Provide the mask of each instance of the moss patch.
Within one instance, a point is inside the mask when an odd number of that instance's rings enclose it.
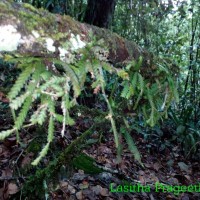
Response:
[[[103,172],[103,170],[98,167],[94,165],[95,161],[94,159],[90,157],[83,153],[80,154],[80,155],[73,159],[73,165],[77,168],[83,170],[84,170],[85,173],[92,174],[97,174]]]

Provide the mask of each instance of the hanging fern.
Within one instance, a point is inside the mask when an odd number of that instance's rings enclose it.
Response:
[[[21,128],[26,118],[28,112],[30,108],[32,101],[32,97],[30,96],[28,97],[27,97],[18,116],[16,119],[14,127],[18,130]]]
[[[61,61],[57,60],[55,60],[55,64],[58,64],[63,66],[63,69],[68,77],[69,77],[71,82],[72,82],[72,86],[74,91],[74,97],[80,96],[79,95],[81,91],[80,84],[80,83],[76,74],[73,70],[72,67],[69,67],[71,66]]]
[[[37,124],[42,125],[44,123],[47,116],[47,104],[42,105],[44,104],[40,105],[38,109],[35,111],[31,117],[30,122],[33,124],[39,123]]]
[[[14,129],[3,131],[0,134],[0,141],[10,135],[15,131],[20,130],[25,122],[29,112],[31,115],[29,121],[32,125],[38,124],[43,125],[49,121],[48,127],[47,142],[37,158],[33,161],[32,165],[37,165],[42,158],[47,154],[50,144],[53,140],[54,132],[54,124],[57,120],[63,127],[60,135],[64,136],[66,125],[72,125],[75,123],[70,114],[70,110],[76,104],[76,100],[82,92],[88,73],[90,73],[92,80],[91,86],[94,90],[94,93],[102,95],[107,105],[107,119],[109,119],[114,136],[114,140],[117,148],[120,148],[118,128],[115,120],[115,116],[122,112],[121,105],[124,105],[132,109],[134,106],[135,112],[141,109],[145,118],[147,123],[152,127],[163,115],[163,113],[159,113],[157,108],[161,107],[165,88],[168,87],[168,94],[164,100],[165,114],[173,98],[178,99],[177,90],[168,70],[160,69],[163,77],[146,81],[144,77],[140,74],[140,70],[143,60],[141,56],[138,61],[132,61],[124,68],[116,68],[107,62],[107,57],[101,54],[102,50],[106,55],[107,51],[101,42],[92,42],[85,48],[81,50],[81,56],[77,56],[73,55],[73,62],[64,62],[54,58],[48,58],[51,66],[46,66],[45,62],[47,58],[16,58],[15,61],[20,63],[19,67],[23,70],[9,94],[10,104],[14,119]],[[124,135],[130,150],[136,159],[141,163],[140,155],[129,133],[124,130]],[[112,89],[110,97],[107,96],[107,80],[104,75],[107,73],[112,74],[113,78],[115,75],[115,85]],[[60,102],[62,115],[55,112],[58,99]],[[37,109],[29,111],[33,103],[37,104]],[[140,104],[143,99],[144,103]],[[123,87],[121,91],[121,86]]]
[[[26,82],[34,71],[35,70],[32,65],[30,65],[21,73],[16,82],[12,88],[9,94],[8,95],[9,99],[11,100],[15,98],[19,93],[24,86]]]
[[[129,150],[130,150],[133,155],[135,159],[136,160],[142,165],[143,165],[141,159],[141,155],[138,149],[133,140],[133,139],[129,133],[126,129],[127,128],[121,127],[120,131],[123,135],[126,140],[126,141],[128,145]]]
[[[142,75],[139,73],[137,73],[138,81],[139,85],[138,83],[138,87],[140,91],[140,92],[136,101],[134,108],[134,110],[137,108],[138,104],[142,97],[144,89],[144,81]]]
[[[37,158],[31,163],[31,164],[35,166],[38,165],[38,164],[43,157],[45,157],[48,152],[49,147],[50,143],[49,141],[44,147]]]
[[[0,140],[3,140],[12,134],[15,130],[16,129],[10,129],[12,130],[1,131],[0,134]]]
[[[130,86],[128,81],[125,81],[123,87],[124,85],[122,92],[121,93],[121,97],[128,99],[129,97],[128,93],[129,95]]]
[[[50,115],[49,123],[48,130],[48,138],[47,139],[48,143],[52,142],[53,141],[54,131],[54,120],[52,115]]]
[[[136,89],[138,78],[137,72],[135,73],[134,73],[133,77],[132,75],[131,83],[133,90],[133,94],[134,94]]]
[[[27,97],[31,95],[29,94],[31,93],[27,92],[23,94],[20,96],[15,98],[15,100],[14,98],[10,104],[11,109],[16,110],[21,107]]]

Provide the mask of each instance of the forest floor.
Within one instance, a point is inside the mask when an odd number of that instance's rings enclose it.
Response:
[[[155,145],[155,141],[145,140],[142,135],[135,133],[131,133],[142,156],[143,167],[134,160],[133,156],[129,151],[126,145],[124,145],[120,163],[117,162],[117,155],[112,132],[104,133],[100,135],[95,131],[82,147],[80,147],[82,154],[79,154],[78,159],[82,159],[79,155],[85,155],[94,159],[95,166],[102,171],[95,174],[93,169],[80,167],[85,164],[80,162],[71,168],[66,165],[61,168],[56,177],[45,186],[48,192],[46,192],[46,199],[63,200],[61,199],[96,200],[101,199],[112,200],[116,199],[125,200],[144,200],[148,199],[153,200],[160,200],[164,199],[173,200],[179,200],[200,199],[200,166],[198,160],[186,159],[180,149],[179,144],[174,143],[172,147],[166,147],[161,150],[159,146]],[[24,199],[22,189],[24,184],[34,170],[30,166],[31,161],[35,158],[41,149],[35,144],[30,148],[34,138],[39,143],[37,139],[39,136],[34,134],[35,130],[33,127],[22,131],[21,136],[23,145],[19,146],[16,142],[16,136],[12,135],[4,141],[0,142],[0,200],[13,199]],[[59,147],[59,151],[63,151],[73,139],[77,135],[81,134],[82,130],[87,128],[91,125],[87,118],[83,118],[76,122],[75,126],[67,131],[66,137],[61,138],[59,131],[61,127],[56,128],[58,131],[55,136],[55,142],[52,148],[56,151],[55,147]],[[12,118],[8,111],[7,103],[2,93],[0,119],[0,130],[10,128],[12,123]],[[178,194],[177,188],[173,187],[173,192],[167,192],[167,187],[178,186],[187,186],[191,185],[190,189],[196,185],[196,193],[190,191]],[[50,150],[51,152],[45,158],[39,166],[45,168],[48,164],[54,154],[54,150]],[[124,185],[132,185],[132,192],[124,192]],[[25,199],[34,199],[32,196]]]
[[[185,156],[179,143],[175,140],[169,140],[173,134],[170,126],[164,130],[165,134],[161,137],[154,136],[149,131],[149,137],[145,138],[143,134],[135,132],[130,133],[134,140],[141,154],[142,158],[143,168],[139,163],[135,161],[126,144],[122,138],[123,148],[121,156],[121,162],[118,162],[113,133],[109,129],[102,132],[98,129],[91,134],[90,137],[85,139],[84,143],[78,144],[72,153],[72,162],[63,164],[57,172],[55,176],[43,180],[43,185],[41,186],[34,184],[29,189],[29,193],[34,188],[38,189],[32,193],[26,194],[23,187],[32,175],[39,169],[44,169],[49,165],[50,161],[54,160],[78,137],[86,130],[92,126],[93,118],[91,115],[82,115],[78,119],[73,127],[67,127],[66,135],[62,139],[61,135],[62,125],[56,125],[55,137],[48,154],[37,167],[33,167],[31,163],[38,155],[46,141],[46,126],[39,129],[35,127],[30,127],[20,131],[21,145],[17,144],[15,135],[14,134],[0,142],[0,200],[14,199],[18,200],[29,199],[49,199],[62,200],[66,199],[75,200],[96,200],[100,199],[104,200],[144,200],[148,199],[153,200],[200,200],[200,168],[199,157],[195,155]],[[16,71],[10,72],[7,65],[0,77],[0,131],[9,129],[13,126],[13,121],[6,96],[7,88],[15,81]],[[187,188],[187,192],[179,193],[180,186]],[[132,191],[124,191],[131,185]],[[40,187],[43,187],[43,193],[40,193]]]

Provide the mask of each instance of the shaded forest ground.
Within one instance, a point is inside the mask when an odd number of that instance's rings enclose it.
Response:
[[[54,177],[44,180],[42,186],[31,186],[37,190],[31,192],[32,188],[22,189],[31,175],[34,175],[38,168],[45,168],[51,160],[55,159],[71,142],[91,127],[94,122],[94,117],[92,113],[97,112],[100,106],[103,110],[104,105],[101,103],[92,109],[87,108],[86,112],[80,109],[81,115],[76,121],[74,126],[68,127],[66,136],[62,138],[60,132],[62,128],[60,124],[56,126],[55,139],[48,154],[38,167],[32,167],[31,162],[38,154],[46,141],[46,127],[30,127],[21,131],[21,145],[17,144],[15,134],[0,143],[0,199],[35,199],[73,199],[111,199],[180,199],[184,200],[191,199],[200,199],[200,190],[196,193],[189,192],[178,195],[170,193],[155,192],[155,183],[158,182],[168,185],[192,185],[199,184],[200,180],[199,160],[192,157],[186,159],[182,151],[181,145],[172,137],[174,133],[172,125],[165,123],[161,129],[145,129],[140,132],[131,132],[132,135],[142,156],[142,161],[144,164],[144,168],[134,161],[132,154],[129,152],[128,147],[124,145],[120,164],[117,161],[117,154],[113,137],[108,124],[103,124],[103,129],[99,128],[91,133],[83,142],[75,147],[72,160],[68,165],[64,165],[56,173]],[[9,110],[7,95],[8,89],[14,82],[17,73],[16,69],[6,70],[9,66],[1,68],[0,97],[0,131],[11,127],[13,123],[12,116]],[[124,193],[114,193],[110,192],[110,182],[117,185],[124,184],[134,184],[149,185],[151,188],[151,192]],[[143,135],[142,131],[150,132]],[[78,112],[76,109],[74,115]]]

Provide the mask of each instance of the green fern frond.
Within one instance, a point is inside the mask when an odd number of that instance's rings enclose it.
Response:
[[[25,100],[30,94],[29,92],[25,92],[27,93],[20,95],[22,96],[17,97],[11,101],[10,106],[12,109],[16,110],[21,107]]]
[[[70,103],[69,96],[67,93],[63,98],[62,103],[62,107],[64,118],[63,120],[66,120],[62,122],[64,123],[63,126],[65,125],[66,122],[66,124],[72,126],[70,125],[74,125],[75,121],[74,123],[74,120],[70,117],[69,110],[73,105],[74,104]]]
[[[95,87],[99,86],[99,81],[97,80],[93,82],[91,86],[93,87],[91,88],[97,88]]]
[[[41,74],[45,69],[44,65],[40,63],[37,65],[40,65],[36,67],[32,75],[31,80],[28,82],[28,86],[25,88],[27,92],[28,92],[32,95],[34,92],[37,86],[38,87],[39,87],[38,83],[39,83],[41,78]]]
[[[129,150],[130,150],[133,155],[135,159],[136,160],[142,165],[143,165],[141,159],[141,155],[137,147],[134,142],[132,137],[131,136],[128,132],[128,131],[125,130],[125,128],[121,128],[121,132],[122,132],[125,138],[128,145]]]
[[[0,134],[0,140],[3,140],[7,137],[11,135],[15,130],[16,129],[10,129],[12,130],[1,131]]]
[[[85,65],[85,64],[82,60],[80,61],[76,64],[78,67],[71,65],[71,67],[75,73],[78,78],[80,84],[80,88],[81,88],[83,87],[86,80],[86,76],[87,72]]]
[[[141,74],[139,73],[137,73],[138,77],[138,81],[139,85],[138,84],[140,91],[140,92],[136,101],[135,105],[134,106],[134,110],[137,108],[138,104],[142,97],[144,89],[144,80]]]
[[[136,74],[135,72],[131,81],[131,83],[134,93],[135,91],[135,87],[136,89],[138,76],[137,71]]]
[[[55,84],[51,85],[51,88],[54,89],[54,92],[57,97],[60,97],[64,95],[64,91],[62,86],[60,85],[56,85]]]
[[[66,121],[67,123],[66,124],[70,126],[74,125],[75,123],[75,122],[70,116],[68,111],[67,113],[66,117],[67,115]]]
[[[19,76],[16,82],[12,88],[8,95],[9,99],[11,99],[11,100],[15,98],[19,93],[25,84],[28,79],[29,79],[31,75],[34,71],[35,70],[32,65],[31,65],[27,67]]]
[[[135,64],[134,69],[138,71],[141,67],[143,59],[142,56],[140,56],[138,62]]]
[[[47,90],[49,87],[53,87],[57,90],[61,91],[62,87],[61,89],[60,84],[64,83],[66,78],[62,77],[60,77],[53,75],[55,76],[53,76],[47,80],[46,81],[45,83],[40,86],[40,90],[43,91]]]
[[[48,143],[52,142],[54,137],[54,123],[53,116],[51,115],[49,120],[48,133],[48,138],[47,139]]]
[[[132,97],[134,93],[134,90],[132,86],[130,84],[129,88],[129,92],[127,96],[127,99],[131,99],[129,98]]]
[[[111,65],[108,63],[103,62],[102,65],[103,69],[110,73],[111,74],[115,72],[116,73],[117,72],[116,68],[115,68]]]
[[[49,109],[50,114],[54,115],[55,113],[55,104],[54,100],[52,100],[49,96],[47,99],[48,107],[48,111]]]
[[[63,62],[58,60],[56,60],[55,63],[62,65],[64,70],[65,71],[67,76],[69,77],[71,82],[72,82],[72,86],[74,91],[74,95],[75,97],[79,96],[80,92],[81,92],[80,83],[78,78],[76,74],[70,66]]]
[[[54,118],[59,122],[62,123],[63,121],[63,115],[58,114],[54,114]]]
[[[28,112],[30,108],[32,101],[32,96],[28,96],[30,97],[27,97],[17,118],[16,119],[14,127],[18,130],[21,128],[26,118]]]
[[[38,163],[42,160],[41,159],[46,156],[47,153],[49,148],[50,142],[48,142],[44,147],[37,158],[31,163],[31,164],[35,166],[39,164]]]
[[[128,73],[124,70],[121,69],[117,71],[117,75],[123,79],[124,80],[129,80],[129,78],[130,78]]]
[[[129,82],[127,81],[125,82],[124,83],[124,87],[121,93],[121,97],[126,98],[127,98],[127,96],[129,92]]]
[[[45,70],[42,74],[41,72],[41,76],[40,74],[41,78],[45,81],[47,81],[51,78],[49,77],[52,77],[52,73],[51,72],[46,70],[46,72]]]
[[[32,115],[30,120],[32,124],[34,124],[39,123],[37,124],[42,125],[44,122],[47,116],[46,111],[47,113],[47,107],[46,105],[42,105],[32,114],[34,115]]]
[[[170,90],[171,94],[172,93],[175,100],[177,103],[179,101],[179,97],[177,89],[173,80],[172,77],[168,76],[167,78]]]
[[[96,60],[92,61],[91,65],[92,65],[93,72],[95,79],[96,77],[96,80],[99,75],[99,70],[100,64],[99,66],[99,61],[95,59]]]
[[[154,113],[153,111],[152,111],[149,119],[146,121],[148,125],[149,124],[152,128],[155,124]]]
[[[28,112],[31,106],[32,100],[33,102],[32,95],[31,95],[26,98],[24,98],[25,102],[24,100],[23,105],[18,116],[15,121],[15,125],[14,125],[17,130],[19,130],[23,124],[26,118]],[[36,68],[33,73],[32,78],[29,82],[27,88],[26,86],[26,90],[28,94],[32,94],[34,91],[40,78],[40,73],[45,69],[42,69],[42,65],[41,67]],[[11,104],[12,106],[12,102],[11,100]],[[22,102],[19,103],[22,104]],[[26,69],[25,70],[26,72]]]
[[[139,84],[139,88],[143,93],[144,87],[144,80],[141,74],[139,72],[138,75],[138,80]]]
[[[74,95],[75,97],[79,96],[81,91],[80,84],[80,83],[76,75],[72,69],[67,65],[66,67],[65,65],[65,69],[64,67],[66,73],[68,74],[65,74],[69,77],[71,82],[72,82],[72,86],[74,91]]]
[[[46,112],[47,110],[46,106],[45,108],[41,110],[37,118],[37,121],[39,125],[42,125],[44,123],[47,116]]]

